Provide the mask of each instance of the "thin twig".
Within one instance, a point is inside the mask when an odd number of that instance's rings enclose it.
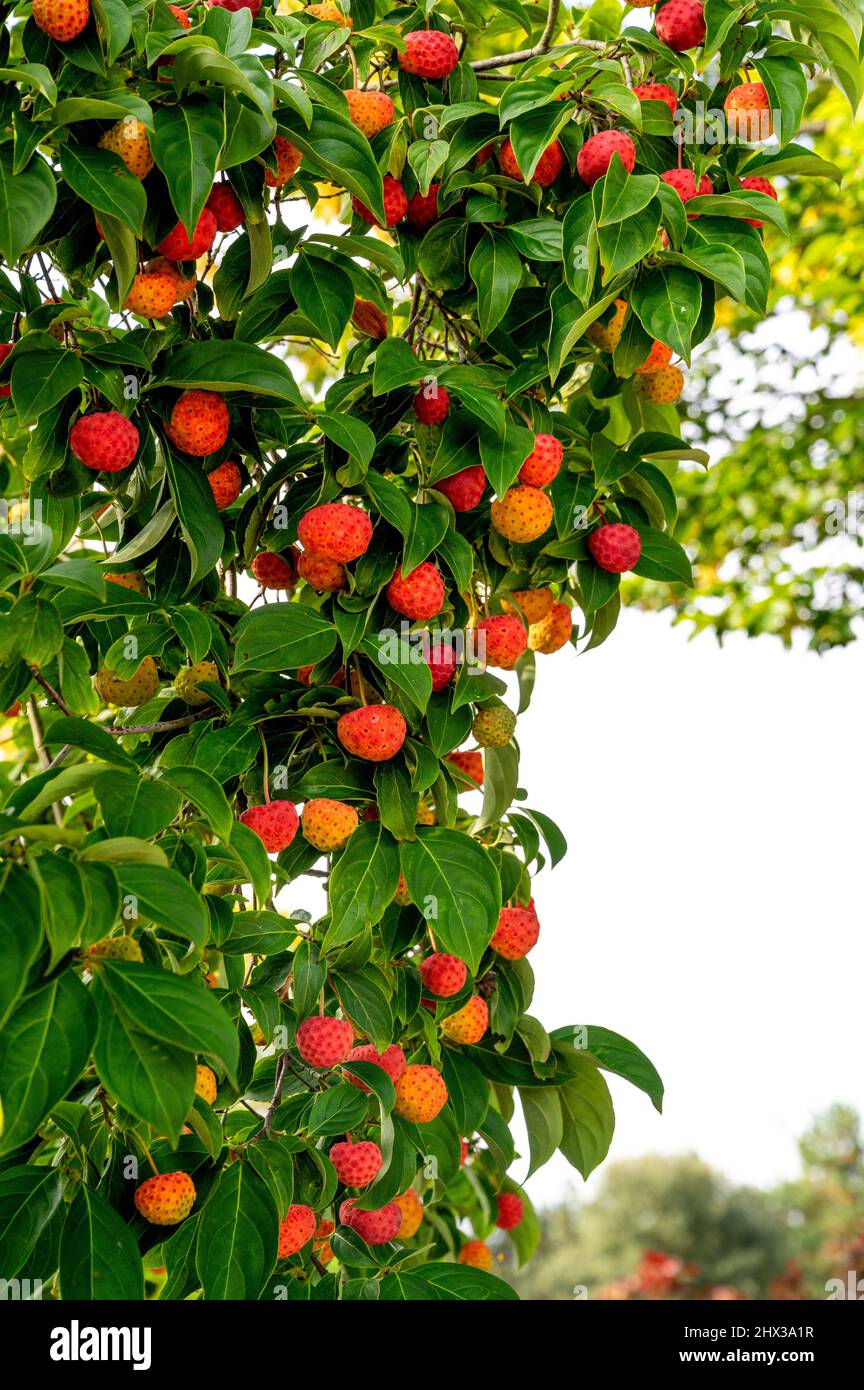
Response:
[[[115,737],[135,734],[168,732],[180,728],[187,727],[201,718],[207,718],[216,711],[215,706],[174,719],[146,724],[125,726],[106,726],[104,731]]]
[[[31,696],[26,703],[27,714],[36,753],[43,770],[49,770],[51,763],[44,744],[44,732],[35,698]],[[62,828],[63,817],[61,806],[57,803],[53,803],[52,810],[57,827]]]
[[[72,710],[66,703],[58,691],[49,683],[36,666],[31,665],[29,669],[33,677],[67,717],[74,717]]]
[[[473,61],[468,65],[475,71],[483,71],[529,61],[534,58],[548,54],[552,49],[551,39],[557,23],[561,0],[549,0],[546,21],[540,38],[533,47]],[[596,51],[604,51],[607,46],[603,41],[580,38],[568,41],[555,47],[555,52],[574,47],[582,47]]]

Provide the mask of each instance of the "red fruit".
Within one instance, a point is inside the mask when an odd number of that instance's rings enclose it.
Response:
[[[0,366],[13,351],[14,343],[0,343]],[[0,397],[7,398],[11,396],[11,387],[7,384],[0,386]]]
[[[349,1062],[367,1062],[381,1067],[394,1084],[404,1072],[407,1064],[403,1049],[395,1044],[391,1044],[380,1055],[372,1044],[365,1044],[351,1048],[345,1060]],[[346,1072],[345,1079],[361,1091],[369,1092],[370,1088],[358,1078]]]
[[[176,19],[181,28],[187,30],[191,28],[191,20],[188,14],[180,7],[172,4],[168,4],[168,8]]]
[[[228,183],[217,183],[212,189],[205,206],[215,216],[217,231],[224,233],[234,230],[244,222],[245,217],[242,205]]]
[[[325,558],[343,563],[355,560],[367,550],[372,537],[372,523],[369,515],[357,507],[342,503],[327,503],[312,509],[303,515],[298,526],[298,537],[305,549]]]
[[[602,525],[592,532],[588,539],[588,549],[599,567],[610,573],[622,573],[632,569],[639,560],[641,552],[641,539],[638,532],[632,526],[620,523]]]
[[[514,1229],[522,1222],[524,1215],[524,1203],[517,1193],[506,1191],[497,1195],[497,1206],[498,1212],[496,1222],[496,1226],[506,1231]]]
[[[423,985],[432,993],[441,997],[450,997],[460,992],[467,980],[467,966],[461,959],[448,953],[436,952],[425,958],[420,964],[419,971]]]
[[[163,318],[183,296],[181,289],[183,282],[177,274],[164,269],[146,270],[135,275],[129,291],[123,303],[123,308],[141,317],[152,318]],[[162,267],[173,265],[164,258],[160,258]]]
[[[419,565],[403,578],[398,568],[387,587],[386,596],[391,608],[414,621],[425,621],[438,615],[443,607],[445,595],[444,581],[438,569],[427,560]]]
[[[450,406],[450,397],[446,389],[434,380],[429,380],[416,394],[412,403],[415,416],[420,423],[427,425],[440,425],[448,414]]]
[[[767,90],[761,82],[751,82],[732,87],[723,104],[727,120],[727,133],[741,141],[754,142],[767,140],[773,134],[773,119]]]
[[[666,84],[658,83],[645,83],[633,89],[633,94],[641,101],[655,100],[666,104],[673,116],[677,108],[678,102],[676,91]]]
[[[475,627],[474,651],[477,658],[482,661],[485,653],[485,665],[507,670],[511,669],[527,647],[527,634],[525,626],[515,615],[497,615],[480,620]]]
[[[242,490],[242,476],[238,467],[235,463],[228,461],[218,467],[207,475],[207,481],[212,491],[217,511],[224,510],[234,502]]]
[[[97,471],[118,472],[128,467],[133,461],[138,451],[140,439],[137,428],[117,411],[94,413],[80,417],[72,427],[69,437],[70,448],[77,459],[87,467]]]
[[[296,679],[303,684],[309,686],[311,679],[311,674],[314,668],[314,664],[310,664],[297,669]],[[339,668],[327,683],[334,686],[341,687],[344,683],[344,668]]]
[[[351,317],[351,323],[359,332],[377,341],[381,341],[388,336],[388,321],[386,316],[380,308],[372,301],[357,298]]]
[[[635,370],[638,375],[650,374],[669,364],[672,356],[672,348],[656,340],[643,364]]]
[[[492,1251],[484,1241],[477,1239],[473,1239],[466,1242],[460,1251],[457,1262],[462,1265],[478,1269],[487,1272],[491,1271],[494,1261]]]
[[[667,46],[677,52],[683,52],[696,46],[704,41],[706,30],[702,0],[669,0],[657,13],[655,19],[655,27],[657,35]]]
[[[741,179],[741,188],[762,193],[778,201],[778,195],[774,186],[768,179],[758,176],[752,176]],[[750,225],[760,229],[764,225],[762,221],[755,219],[748,218],[744,220]]]
[[[446,760],[455,766],[468,777],[482,787],[483,783],[483,760],[482,753],[478,751],[457,750],[446,755]]]
[[[437,222],[439,216],[437,199],[440,183],[432,182],[426,195],[419,192],[415,193],[408,203],[407,217],[410,224],[418,231],[424,231]]]
[[[448,1093],[443,1077],[434,1067],[426,1065],[410,1065],[395,1084],[396,1094],[395,1114],[413,1123],[429,1123],[436,1118],[448,1099]]]
[[[538,940],[540,928],[539,920],[533,910],[520,907],[505,907],[501,911],[496,929],[489,944],[494,951],[508,960],[518,960],[526,956]]]
[[[169,1173],[155,1175],[144,1181],[135,1191],[134,1202],[138,1212],[154,1225],[172,1225],[184,1220],[191,1210],[195,1200],[196,1192],[192,1179],[186,1172],[177,1171]]]
[[[677,192],[685,204],[697,196],[709,195],[713,193],[713,185],[710,179],[704,174],[700,180],[697,188],[694,172],[688,168],[668,170],[661,175],[661,179]],[[691,214],[691,221],[700,214]]]
[[[381,1208],[373,1211],[355,1210],[356,1199],[348,1198],[340,1204],[339,1213],[340,1221],[355,1231],[369,1245],[377,1245],[386,1244],[395,1237],[402,1223],[402,1209],[393,1201]]]
[[[400,222],[407,212],[408,202],[402,183],[387,173],[383,180],[383,204],[385,216],[385,225],[390,228]],[[355,195],[352,199],[352,208],[365,221],[371,225],[378,226],[382,225],[368,207]]]
[[[284,137],[277,135],[273,142],[273,151],[276,155],[277,165],[275,173],[265,166],[265,184],[271,188],[281,187],[292,179],[302,163],[303,154]]]
[[[447,497],[456,512],[460,513],[472,510],[480,501],[486,488],[486,476],[481,464],[471,466],[433,484],[433,487]]]
[[[532,183],[544,188],[550,186],[558,176],[564,165],[564,154],[560,144],[556,139],[545,149],[538,162],[531,180]],[[514,153],[510,138],[504,140],[499,152],[499,162],[502,173],[510,177],[524,182],[522,172]]]
[[[90,13],[89,0],[33,0],[32,16],[37,27],[57,42],[65,43],[70,41],[83,31],[89,21]]]
[[[310,1066],[319,1069],[329,1069],[345,1061],[353,1044],[354,1030],[349,1021],[316,1014],[304,1020],[297,1029],[296,1046],[303,1060]]]
[[[263,0],[209,0],[210,6],[223,8],[231,12],[236,12],[244,8],[249,10],[254,18],[260,11]]]
[[[405,50],[398,55],[399,66],[407,73],[429,80],[438,80],[449,75],[459,62],[458,50],[454,41],[449,35],[437,30],[416,30],[405,35]]]
[[[353,1142],[349,1140],[333,1145],[329,1152],[329,1157],[334,1166],[339,1181],[345,1186],[358,1188],[367,1186],[374,1180],[384,1162],[379,1145],[370,1141]]]
[[[288,801],[279,800],[248,807],[240,816],[240,821],[258,835],[269,854],[276,853],[289,847],[297,832],[299,820],[295,805]]]
[[[230,422],[228,408],[223,398],[212,391],[194,389],[183,392],[174,405],[166,432],[171,440],[181,451],[196,457],[203,457],[218,451],[226,443]]]
[[[520,482],[538,488],[546,487],[558,474],[563,458],[563,446],[555,436],[547,434],[537,434],[535,438],[533,450],[523,464],[518,475]]]
[[[296,572],[291,551],[279,554],[265,550],[256,555],[252,561],[251,572],[262,588],[285,589],[292,588],[296,581]]]
[[[197,260],[212,247],[217,228],[216,216],[206,205],[201,214],[190,239],[181,221],[156,247],[157,252],[169,259],[175,261]]]
[[[429,652],[424,654],[431,673],[433,694],[446,687],[453,679],[456,673],[458,663],[455,651],[450,646],[446,646],[440,642],[433,642]]]
[[[299,1252],[314,1235],[316,1227],[316,1216],[308,1206],[296,1204],[290,1206],[279,1228],[278,1258],[282,1259]]]
[[[344,748],[352,755],[369,761],[378,762],[390,759],[402,748],[407,732],[406,722],[400,711],[394,707],[384,704],[361,706],[341,716],[337,723],[337,735]]]
[[[334,592],[346,589],[348,585],[347,575],[343,566],[335,561],[310,551],[303,551],[297,561],[298,574],[307,583],[318,592]]]
[[[583,145],[577,157],[577,170],[584,183],[590,187],[607,173],[613,156],[617,153],[620,157],[626,171],[631,173],[635,164],[636,151],[632,138],[621,130],[607,130],[590,137]]]

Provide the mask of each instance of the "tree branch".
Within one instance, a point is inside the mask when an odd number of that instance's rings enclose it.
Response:
[[[551,42],[558,18],[561,0],[549,0],[546,21],[540,38],[533,47],[469,62],[470,68],[475,71],[484,71],[529,61],[534,58],[576,47],[580,47],[596,51],[604,51],[608,45],[602,41],[581,38],[566,41],[552,49]]]
[[[31,675],[67,717],[74,717],[71,709],[66,703],[58,691],[49,683],[36,666],[30,666]]]

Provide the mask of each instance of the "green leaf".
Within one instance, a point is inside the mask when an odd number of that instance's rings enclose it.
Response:
[[[12,395],[21,425],[33,424],[55,405],[79,387],[83,379],[82,365],[76,354],[70,351],[44,350],[36,349],[18,354],[13,361],[11,380]]]
[[[238,1037],[229,1016],[205,986],[195,984],[191,979],[138,963],[101,959],[98,964],[99,979],[115,1004],[138,1029],[193,1054],[213,1055],[235,1078],[239,1050]]]
[[[234,630],[235,657],[233,673],[248,671],[280,671],[318,663],[330,655],[337,645],[338,635],[335,627],[312,608],[286,602],[272,604],[244,615]]]
[[[216,835],[224,841],[230,840],[234,819],[230,806],[219,782],[210,773],[199,768],[182,765],[165,769],[161,780],[178,791],[200,811]]]
[[[679,582],[691,586],[693,582],[691,565],[688,557],[682,546],[665,533],[646,527],[639,527],[642,544],[642,551],[639,561],[633,568],[633,572],[643,577],[666,582]]]
[[[669,346],[689,364],[692,334],[698,320],[702,301],[701,285],[698,276],[688,270],[675,266],[659,266],[649,272],[647,276],[638,282],[631,296],[631,306],[650,336]]]
[[[280,120],[280,130],[304,156],[303,169],[323,175],[356,196],[371,210],[382,225],[385,221],[382,178],[368,140],[347,118],[316,104],[308,129],[299,117],[293,114]]]
[[[519,1093],[529,1140],[530,1162],[527,1177],[535,1172],[548,1161],[562,1142],[564,1131],[564,1121],[559,1089],[551,1087],[519,1087]]]
[[[806,104],[808,91],[807,77],[799,62],[791,58],[773,57],[763,57],[758,59],[753,58],[753,63],[767,91],[770,110],[780,113],[781,118],[775,132],[781,147],[788,145],[798,131]]]
[[[645,1054],[633,1043],[621,1035],[602,1027],[590,1025],[583,1026],[573,1025],[555,1030],[550,1035],[553,1041],[563,1040],[578,1048],[583,1048],[605,1070],[625,1078],[647,1095],[658,1112],[662,1112],[664,1085],[656,1069]]]
[[[60,1242],[59,1273],[62,1298],[68,1301],[139,1301],[144,1299],[143,1267],[135,1238],[130,1229],[99,1192],[79,1183],[77,1193],[68,1211]]]
[[[602,181],[602,193],[600,214],[597,221],[600,228],[625,220],[636,215],[648,207],[657,194],[660,182],[659,177],[654,174],[636,175],[628,174],[617,151],[613,156],[607,173]]]
[[[407,342],[400,338],[386,338],[376,350],[373,377],[373,396],[386,394],[404,386],[413,385],[423,381],[428,371],[428,367],[416,354]]]
[[[343,1134],[362,1121],[366,1113],[367,1103],[363,1093],[349,1083],[340,1082],[315,1096],[309,1115],[309,1128],[312,1133],[326,1136]]]
[[[161,781],[147,780],[142,777],[121,771],[114,771],[101,775],[93,785],[93,791],[101,809],[106,830],[111,837],[136,835],[143,839],[152,839],[168,826],[178,812],[180,803],[179,795]]]
[[[330,879],[331,919],[323,944],[324,951],[357,938],[368,924],[378,923],[392,900],[399,881],[399,851],[391,835],[379,821],[360,826],[353,834],[335,864]]]
[[[38,886],[32,876],[20,865],[8,861],[0,878],[0,1006],[0,1028],[4,1024],[9,1012],[25,989],[29,968],[41,948],[43,905]]]
[[[176,454],[172,448],[166,451],[166,471],[171,492],[183,536],[190,553],[193,583],[211,571],[221,555],[225,539],[223,525],[219,519],[211,489],[199,465]]]
[[[276,1263],[278,1244],[279,1219],[276,1204],[269,1187],[249,1163],[240,1160],[224,1168],[200,1215],[196,1254],[196,1268],[206,1300],[258,1300]]]
[[[55,1104],[64,1097],[78,1079],[86,1064],[96,1032],[95,1009],[87,991],[73,971],[66,971],[51,982],[28,996],[11,1015],[0,1038],[0,1101],[7,1122],[0,1143],[0,1154],[10,1152],[31,1138]]]
[[[148,864],[124,864],[117,870],[124,895],[134,898],[138,912],[172,933],[190,941],[201,948],[209,937],[209,917],[201,897],[183,876],[173,868],[162,868]]]
[[[425,710],[431,691],[431,674],[428,664],[424,659],[419,644],[403,640],[395,630],[383,630],[379,635],[363,638],[358,650],[377,666],[389,683],[409,697],[421,711]]]
[[[34,242],[53,214],[57,197],[55,179],[50,167],[40,156],[34,155],[27,167],[19,173],[14,173],[12,147],[7,143],[0,151],[0,250],[8,265],[14,265],[23,251]]]
[[[452,1263],[431,1263],[389,1273],[380,1282],[379,1297],[386,1300],[409,1301],[518,1301],[519,1296],[511,1285],[493,1275],[477,1269]]]
[[[419,829],[417,840],[403,844],[401,850],[402,869],[412,901],[431,924],[440,948],[464,960],[472,972],[476,972],[496,926],[501,906],[501,887],[495,866],[483,847],[464,833],[435,827]]]
[[[478,319],[481,336],[486,339],[503,318],[522,279],[522,263],[518,252],[503,235],[487,229],[472,253],[469,263],[469,272],[477,291]]]
[[[0,1266],[5,1270],[4,1279],[11,1280],[23,1268],[59,1205],[62,1195],[62,1186],[59,1173],[55,1168],[31,1166],[15,1166],[0,1173]]]
[[[170,1045],[133,1027],[122,1010],[118,1010],[105,990],[97,985],[94,991],[99,1015],[99,1032],[94,1052],[94,1063],[98,1076],[110,1095],[133,1115],[175,1144],[181,1132],[194,1098],[196,1070],[195,1058],[190,1052]]]
[[[339,266],[304,250],[297,259],[289,274],[290,286],[299,310],[311,324],[315,334],[333,349],[337,347],[354,309],[355,295],[351,279]]]
[[[222,107],[206,98],[186,97],[183,101],[175,104],[160,103],[154,110],[154,130],[150,140],[154,161],[165,177],[173,205],[179,219],[190,234],[196,225],[213,185],[220,152],[225,139],[225,119]],[[176,71],[182,72],[183,54],[175,59]]]
[[[66,143],[60,151],[61,171],[66,182],[75,193],[99,213],[103,213],[123,223],[140,237],[143,232],[143,222],[147,207],[146,196],[141,180],[129,172],[119,155],[96,146],[73,145]]]
[[[568,1054],[568,1068],[577,1076],[556,1089],[560,1097],[563,1120],[563,1132],[559,1147],[566,1159],[585,1179],[603,1161],[608,1151],[614,1129],[615,1117],[607,1084],[594,1063],[579,1053],[571,1050]]]

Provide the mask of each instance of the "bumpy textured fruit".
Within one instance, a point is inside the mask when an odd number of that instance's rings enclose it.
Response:
[[[176,675],[174,684],[177,694],[189,706],[195,708],[203,706],[210,702],[211,696],[199,688],[201,683],[220,684],[219,672],[215,662],[204,660],[182,668]]]
[[[646,375],[659,370],[670,363],[672,355],[672,348],[655,339],[650,352],[641,366],[635,370],[637,375]]]
[[[558,176],[564,166],[564,154],[560,143],[556,140],[546,147],[538,162],[530,182],[544,188],[550,186]],[[524,182],[522,172],[515,155],[511,142],[508,137],[503,142],[499,152],[499,162],[502,173],[510,177]]]
[[[416,30],[405,35],[405,50],[398,55],[399,66],[406,72],[428,80],[438,80],[449,75],[459,62],[458,48],[451,36],[437,30]]]
[[[291,549],[281,554],[265,550],[258,553],[252,561],[251,570],[252,574],[262,588],[281,589],[291,589],[296,581],[296,571]]]
[[[398,1044],[391,1044],[380,1055],[372,1044],[363,1044],[351,1048],[345,1060],[349,1062],[365,1062],[382,1067],[394,1085],[406,1069],[406,1058],[403,1050]],[[346,1071],[345,1079],[359,1090],[368,1093],[370,1089],[361,1079]]]
[[[778,195],[774,186],[768,179],[758,176],[750,176],[742,179],[741,184],[742,189],[759,192],[777,201]],[[760,229],[764,225],[761,220],[748,218],[744,220],[750,225]]]
[[[317,1069],[329,1069],[346,1060],[352,1047],[354,1032],[352,1025],[347,1021],[330,1016],[316,1015],[304,1020],[297,1029],[296,1046],[302,1058],[308,1065]]]
[[[383,205],[385,216],[384,225],[393,227],[403,219],[407,211],[408,201],[402,183],[387,173],[383,180]],[[371,225],[382,226],[374,214],[355,194],[352,198],[352,209],[365,221]]]
[[[173,444],[182,451],[196,457],[203,457],[218,451],[225,443],[229,432],[230,420],[228,408],[223,398],[214,392],[198,389],[192,389],[182,393],[173,407],[167,432]]]
[[[493,1266],[493,1255],[489,1247],[484,1241],[477,1239],[471,1239],[464,1244],[459,1254],[457,1262],[462,1265],[478,1269],[485,1272],[491,1271]]]
[[[538,488],[546,487],[558,474],[563,458],[563,446],[555,436],[548,434],[536,434],[534,442],[534,448],[522,465],[518,476],[521,483]]]
[[[190,237],[182,222],[178,222],[169,234],[160,241],[156,247],[157,252],[174,261],[183,261],[196,260],[210,249],[213,243],[217,229],[216,218],[213,212],[205,206]]]
[[[278,1259],[282,1259],[297,1253],[312,1239],[316,1229],[316,1217],[310,1207],[300,1204],[291,1205],[279,1227]]]
[[[339,1181],[345,1186],[358,1188],[368,1186],[379,1172],[383,1162],[382,1154],[378,1145],[371,1141],[353,1142],[349,1140],[333,1145],[329,1152],[329,1157],[335,1169]]]
[[[435,952],[426,957],[418,967],[423,986],[433,994],[446,998],[458,994],[467,981],[467,966],[463,961],[454,955],[442,952]]]
[[[224,510],[234,502],[242,490],[242,477],[239,467],[233,461],[227,461],[207,474],[207,481],[212,491],[217,511]]]
[[[619,130],[607,130],[591,136],[582,146],[577,157],[577,170],[584,183],[591,187],[606,174],[614,155],[618,154],[625,169],[629,173],[634,169],[636,152],[634,143],[630,136]]]
[[[383,341],[388,335],[388,320],[383,311],[372,301],[356,298],[354,308],[351,317],[351,323],[359,332],[376,341]]]
[[[296,679],[303,684],[309,686],[314,668],[313,663],[305,666],[298,668],[296,675]],[[340,667],[329,679],[326,683],[333,686],[340,687],[344,686],[344,668]]]
[[[355,1210],[356,1199],[350,1198],[342,1202],[339,1209],[340,1221],[351,1228],[370,1246],[385,1244],[395,1237],[402,1223],[402,1209],[393,1201],[379,1209],[372,1211]]]
[[[497,615],[478,621],[474,630],[474,652],[478,659],[485,659],[485,665],[507,670],[511,669],[527,647],[527,632],[519,618],[511,615]]]
[[[702,176],[697,187],[695,175],[692,169],[686,168],[667,170],[661,174],[662,180],[675,190],[685,204],[697,196],[710,195],[713,191],[713,185],[707,176]]]
[[[273,142],[273,152],[276,158],[277,166],[275,172],[269,168],[265,168],[265,183],[268,187],[275,188],[283,186],[293,178],[302,163],[303,154],[284,137],[277,135]]]
[[[136,426],[117,411],[94,413],[80,417],[72,427],[69,436],[69,443],[73,454],[86,467],[96,471],[118,472],[128,467],[133,461],[138,451],[140,439]]]
[[[592,532],[588,539],[588,549],[598,566],[610,573],[622,573],[631,569],[638,561],[641,554],[641,539],[638,532],[631,526],[621,523],[603,524]]]
[[[178,301],[178,277],[167,270],[146,270],[135,275],[123,304],[123,308],[141,317],[154,319],[164,317]]]
[[[433,807],[421,802],[418,806],[416,820],[416,824],[421,825],[435,825],[437,820],[435,811]]]
[[[479,751],[457,750],[446,755],[446,759],[481,788],[483,784],[483,756]]]
[[[532,651],[545,654],[553,654],[566,645],[570,640],[572,632],[572,614],[566,604],[557,602],[552,604],[547,614],[540,620],[529,627],[528,644]]]
[[[348,585],[347,575],[343,565],[329,558],[310,551],[303,551],[296,562],[299,576],[318,592],[334,592],[346,589]]]
[[[122,573],[104,573],[105,580],[141,594],[148,594],[148,585],[143,575],[137,571],[130,571]]]
[[[240,821],[259,836],[268,854],[277,853],[287,848],[293,841],[298,829],[299,820],[295,805],[288,801],[278,800],[248,807],[239,817]]]
[[[486,1001],[479,995],[473,995],[460,1010],[442,1020],[441,1029],[447,1038],[459,1044],[472,1045],[480,1041],[488,1027],[489,1013]]]
[[[657,100],[667,105],[673,115],[677,108],[677,96],[673,88],[666,84],[649,82],[633,88],[633,94],[641,101]]]
[[[507,539],[517,543],[529,543],[539,538],[549,529],[553,515],[552,501],[540,489],[520,484],[508,490],[501,499],[492,502],[490,510],[492,523],[496,531]]]
[[[392,758],[402,748],[407,732],[405,719],[399,710],[386,704],[375,704],[357,708],[341,716],[337,723],[337,735],[344,748],[352,755],[369,761],[380,762]]]
[[[143,956],[139,942],[135,938],[128,936],[107,937],[89,947],[87,954],[99,958],[132,961],[139,963],[143,962]]]
[[[329,1238],[335,1230],[335,1223],[327,1217],[318,1220],[313,1241],[313,1251],[322,1263],[326,1265],[335,1258]]]
[[[8,342],[6,343],[0,343],[0,366],[11,353],[14,347],[14,343]],[[0,397],[8,399],[11,395],[11,388],[9,384],[0,385]]]
[[[434,182],[430,184],[428,192],[424,194],[418,191],[409,199],[407,214],[408,221],[415,230],[423,232],[437,222],[439,217],[438,202],[438,194],[440,187],[440,183]]]
[[[350,29],[353,27],[351,19],[331,0],[322,0],[322,3],[315,3],[304,7],[304,12],[321,21],[329,21]]]
[[[217,1082],[215,1074],[208,1066],[199,1064],[196,1068],[195,1094],[200,1097],[207,1103],[212,1105],[217,1093]]]
[[[393,1200],[403,1214],[401,1224],[396,1234],[399,1239],[410,1239],[416,1234],[423,1220],[423,1204],[414,1188],[410,1188]]]
[[[496,953],[509,960],[516,960],[524,958],[536,943],[539,937],[540,925],[535,912],[531,909],[519,907],[506,907],[501,910],[497,926],[489,944]]]
[[[122,118],[101,136],[98,143],[100,147],[118,155],[131,173],[139,179],[144,179],[153,167],[154,163],[146,128],[141,121],[131,115]]]
[[[773,119],[767,90],[761,82],[749,82],[733,87],[725,99],[724,108],[726,114],[727,134],[749,143],[767,140],[773,134]]]
[[[145,272],[149,274],[154,273],[169,275],[173,279],[175,287],[175,303],[187,299],[196,288],[197,280],[196,275],[185,276],[177,263],[163,256],[157,256],[146,263]]]
[[[503,702],[497,702],[479,710],[472,724],[472,733],[477,743],[482,747],[502,747],[509,743],[516,728],[516,716]]]
[[[412,900],[407,886],[407,882],[404,873],[400,873],[398,882],[393,901],[401,907],[409,906]]]
[[[455,677],[458,663],[456,654],[452,647],[433,641],[428,652],[423,654],[431,673],[433,693],[445,688]]]
[[[189,15],[180,7],[172,4],[168,4],[168,8],[180,26],[182,28],[187,30],[191,28],[191,20]]]
[[[511,596],[514,602],[512,603],[502,599],[502,606],[507,613],[518,615],[519,609],[529,625],[539,623],[549,612],[554,602],[552,591],[547,586],[535,589],[514,591]]]
[[[354,88],[343,91],[348,104],[350,120],[369,140],[393,123],[395,108],[392,98],[385,92]]]
[[[514,1230],[522,1221],[524,1217],[524,1202],[515,1192],[505,1191],[498,1194],[497,1199],[497,1211],[496,1226],[506,1231]]]
[[[652,404],[673,404],[680,398],[684,385],[684,375],[676,366],[666,365],[644,375],[637,376],[636,385],[636,393],[640,399]]]
[[[217,183],[212,189],[205,206],[214,216],[217,230],[222,233],[226,233],[236,229],[243,224],[245,217],[242,205],[230,185],[226,183]]]
[[[439,570],[432,563],[424,561],[404,577],[398,568],[386,589],[387,601],[395,611],[415,621],[424,621],[436,616],[441,612],[445,597],[445,585]]]
[[[142,661],[133,675],[125,680],[115,675],[106,667],[101,667],[97,672],[95,679],[95,688],[105,702],[114,706],[135,707],[145,703],[157,694],[160,684],[158,672],[154,659],[148,655]]]
[[[433,484],[433,487],[447,498],[457,513],[467,512],[477,506],[483,496],[486,486],[486,476],[482,465],[473,465]]]
[[[355,560],[367,550],[372,537],[372,523],[368,514],[357,507],[342,503],[328,503],[312,509],[303,515],[298,526],[298,537],[305,549],[343,564]]]
[[[433,426],[441,424],[448,415],[450,406],[450,399],[449,394],[445,388],[434,381],[429,381],[414,396],[412,406],[415,416],[420,423]]]
[[[655,27],[657,35],[667,46],[677,52],[682,52],[701,44],[706,35],[706,25],[701,0],[669,0],[657,13],[655,19]]]
[[[436,1118],[448,1099],[448,1093],[443,1077],[434,1067],[421,1064],[409,1065],[395,1084],[396,1095],[395,1114],[413,1123],[429,1123]]]
[[[191,1177],[186,1172],[176,1171],[150,1177],[137,1188],[134,1195],[135,1206],[141,1215],[153,1225],[172,1225],[186,1219],[195,1201],[196,1193]]]
[[[359,824],[359,817],[355,808],[343,802],[327,798],[317,798],[307,802],[301,816],[302,834],[307,841],[322,852],[330,852],[344,845]]]
[[[586,329],[585,335],[593,345],[604,351],[611,353],[615,351],[621,336],[627,311],[627,301],[620,299],[616,299],[613,306],[613,312],[609,318],[604,321],[597,320]]]

